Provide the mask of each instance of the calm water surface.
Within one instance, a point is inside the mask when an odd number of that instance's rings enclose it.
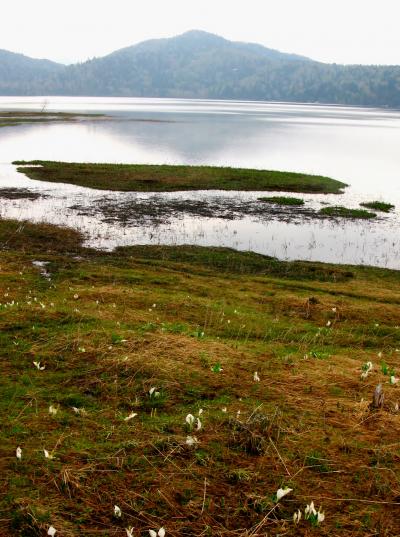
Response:
[[[0,216],[48,222],[76,227],[85,232],[87,244],[103,248],[129,244],[181,244],[222,245],[244,250],[251,250],[285,259],[302,259],[376,265],[400,269],[400,111],[330,106],[251,102],[102,98],[0,98],[0,110],[41,110],[45,103],[47,111],[105,112],[107,118],[68,123],[17,126],[0,129],[0,188],[28,189],[46,196],[33,200],[0,198]],[[329,175],[351,185],[342,196],[303,195],[308,207],[318,209],[326,203],[357,207],[360,201],[383,200],[397,204],[396,211],[373,222],[323,221],[311,218],[282,219],[279,215],[238,216],[229,218],[200,217],[196,215],[172,213],[161,222],[150,215],[139,221],[134,217],[135,207],[181,201],[207,200],[222,207],[229,202],[256,204],[259,193],[198,192],[192,193],[144,194],[96,191],[72,186],[35,182],[16,172],[11,162],[17,159],[42,159],[72,161],[141,163],[204,164],[284,170]],[[128,204],[131,217],[122,217],[115,209]]]

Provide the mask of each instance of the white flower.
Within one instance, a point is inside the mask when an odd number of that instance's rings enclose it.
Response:
[[[149,530],[150,537],[165,537],[165,530],[163,527],[159,529],[157,533],[153,530]]]
[[[132,419],[137,416],[137,415],[138,414],[133,412],[129,414],[130,415],[126,417],[125,416],[124,421],[128,421]]]
[[[198,416],[202,415],[203,411],[203,409],[199,409],[198,414]]]
[[[191,414],[190,413],[186,416],[185,420],[187,424],[191,427],[193,426],[195,419],[195,417]]]
[[[256,382],[259,382],[260,380],[260,378],[257,371],[255,371],[253,376],[253,380]]]
[[[394,405],[394,411],[397,412],[399,411],[399,404],[397,401]]]
[[[49,453],[46,449],[43,449],[44,455],[46,459],[53,459],[53,455]]]
[[[190,436],[190,435],[186,437],[186,444],[189,446],[193,446],[199,442],[195,436]]]
[[[331,326],[331,322],[329,319],[326,324],[327,327],[330,327]]]
[[[293,516],[293,520],[295,524],[297,524],[299,523],[302,516],[302,514],[300,510],[298,508],[297,512],[294,512]]]
[[[324,512],[321,512],[321,507],[320,507],[317,514],[317,522],[319,523],[324,521],[325,520],[325,516]]]
[[[393,385],[398,383],[400,379],[395,377],[393,374],[390,378],[390,383]]]
[[[227,412],[227,407],[224,407],[220,410],[225,413]]]
[[[275,501],[279,502],[282,498],[293,490],[294,489],[292,489],[288,487],[278,489],[276,495],[277,500]]]
[[[126,531],[127,537],[133,537],[133,529],[135,528],[131,527],[128,527],[130,528],[126,528],[125,531]]]
[[[33,361],[33,365],[39,370],[41,371],[45,369],[45,366],[41,366],[40,360],[39,362]]]
[[[305,518],[308,519],[311,515],[316,516],[317,514],[317,513],[314,506],[314,502],[313,501],[308,505],[306,506],[305,511]]]
[[[336,313],[337,309],[338,308],[334,307],[332,308],[332,312]]]
[[[78,294],[74,294],[73,298],[76,300],[80,297],[79,296]]]
[[[366,363],[367,369],[368,372],[372,371],[373,367],[373,365],[371,361],[369,361]]]
[[[50,405],[49,408],[49,413],[50,415],[54,415],[54,416],[56,415],[58,411],[58,407],[56,407],[52,405]]]
[[[156,398],[160,396],[160,392],[156,391],[156,387],[152,387],[151,389],[150,387],[149,393],[150,397],[152,397]]]
[[[120,518],[122,516],[122,512],[119,506],[118,505],[114,505],[114,516],[118,518]]]
[[[382,352],[379,352],[378,355],[379,358],[382,358]]]
[[[50,526],[48,529],[47,534],[48,536],[53,537],[54,537],[57,531],[53,526]]]
[[[196,423],[196,429],[197,431],[201,430],[202,426],[202,424],[200,418],[197,418]]]
[[[16,456],[18,460],[21,460],[22,458],[22,449],[18,446],[16,449]]]

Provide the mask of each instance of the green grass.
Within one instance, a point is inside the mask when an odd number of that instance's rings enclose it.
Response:
[[[287,206],[300,206],[305,204],[304,200],[300,198],[290,197],[280,196],[276,196],[274,197],[264,197],[258,198],[258,200],[263,202],[280,205]]]
[[[394,410],[400,388],[390,383],[388,372],[399,375],[399,347],[400,272],[390,270],[311,263],[289,263],[255,254],[220,248],[140,246],[103,252],[82,248],[80,233],[50,226],[0,220],[0,410],[2,418],[0,433],[0,535],[43,536],[52,524],[60,535],[126,535],[125,528],[133,525],[135,535],[148,535],[148,530],[166,527],[166,535],[255,535],[336,535],[338,530],[350,536],[365,534],[366,519],[371,528],[384,528],[385,536],[399,535],[398,496],[400,414]],[[304,506],[312,500],[325,511],[326,520],[315,529],[304,519]],[[385,396],[384,407],[376,411],[368,407],[376,384],[382,383]],[[201,429],[188,431],[187,413],[197,417],[201,408]],[[33,260],[47,261],[52,280],[43,279]],[[276,505],[274,495],[283,485],[294,489]],[[373,370],[366,379],[359,378],[367,361],[373,361]],[[301,523],[295,527],[291,518],[297,508],[303,511]],[[198,444],[187,446],[187,434],[197,436]],[[122,519],[113,517],[114,504],[122,509]],[[15,459],[16,446],[22,447],[22,461]],[[32,363],[39,360],[46,368],[39,372]],[[55,458],[45,459],[43,449],[48,450]],[[49,415],[49,405],[58,409],[56,415]],[[160,395],[148,393],[153,386]],[[256,370],[261,382],[253,381]]]
[[[153,191],[157,192],[218,189],[223,190],[308,192],[306,193],[340,193],[347,185],[341,182],[330,178],[296,173],[223,167],[122,164],[86,164],[43,161],[17,161],[13,164],[28,166],[17,169],[32,179],[60,183],[68,183],[90,188],[121,191]],[[40,167],[29,167],[30,164],[42,166]]]
[[[358,209],[354,209],[348,208],[341,206],[331,206],[329,207],[325,207],[320,209],[319,213],[326,216],[347,218],[352,219],[372,219],[378,216],[374,213],[366,210]]]
[[[389,212],[396,207],[393,205],[389,203],[378,201],[373,201],[371,202],[366,202],[360,203],[360,205],[369,209],[371,209],[383,212]]]

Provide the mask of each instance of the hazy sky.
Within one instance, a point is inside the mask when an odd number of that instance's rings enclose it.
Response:
[[[66,63],[82,61],[94,56],[101,56],[120,48],[131,45],[146,39],[176,35],[190,29],[201,29],[221,35],[229,39],[260,43],[266,46],[288,52],[295,52],[324,62],[400,64],[400,0],[163,0],[1,0],[0,48],[22,53],[35,57],[43,57]]]

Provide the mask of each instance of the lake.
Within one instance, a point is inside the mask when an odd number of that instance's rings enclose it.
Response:
[[[129,244],[191,244],[225,246],[276,256],[282,259],[298,259],[381,266],[400,269],[400,150],[400,111],[349,107],[277,103],[159,99],[40,97],[0,97],[0,110],[35,110],[104,113],[107,117],[74,122],[22,125],[0,129],[0,189],[14,189],[7,197],[0,195],[0,216],[72,226],[84,231],[87,245],[106,249]],[[361,201],[382,200],[396,204],[394,213],[381,215],[374,221],[321,220],[293,214],[289,217],[278,212],[244,215],[224,209],[239,204],[254,205],[261,193],[204,192],[155,194],[104,192],[67,185],[35,182],[16,172],[11,162],[17,159],[33,159],[94,162],[201,164],[293,171],[326,175],[350,184],[343,195],[300,195],[310,208],[318,209],[328,203],[357,207]],[[214,216],[197,214],[195,210],[176,212],[173,204],[195,205],[199,200],[219,209]],[[155,209],[164,204],[165,209],[162,219]]]

